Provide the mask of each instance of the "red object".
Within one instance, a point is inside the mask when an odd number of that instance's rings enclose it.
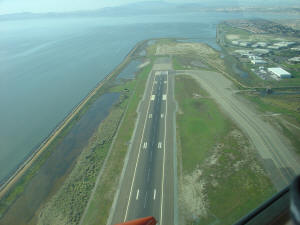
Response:
[[[142,218],[126,222],[118,224],[115,225],[156,225],[157,222],[155,218],[151,216],[143,218]]]

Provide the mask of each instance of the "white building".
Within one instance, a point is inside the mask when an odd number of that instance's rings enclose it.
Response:
[[[238,49],[240,50],[235,50],[234,53],[242,55],[247,54],[251,53],[250,52],[250,50],[246,50]]]
[[[246,47],[250,45],[250,43],[248,42],[240,42],[239,45],[243,47]]]
[[[256,44],[261,47],[266,47],[267,45],[267,43],[265,42],[257,42]]]
[[[261,55],[268,54],[270,51],[267,49],[257,49],[259,48],[253,50],[253,52],[254,52]]]
[[[249,58],[249,59],[256,60],[261,60],[263,59],[259,56],[254,55],[250,55]]]
[[[288,47],[296,43],[294,42],[277,42],[279,43],[274,43],[274,46],[284,47]]]
[[[291,78],[291,74],[283,69],[279,67],[277,68],[268,68],[268,71],[273,74],[277,77],[280,78]]]
[[[300,63],[300,57],[295,57],[288,59],[289,62],[296,63]]]
[[[273,46],[268,46],[269,50],[270,49],[278,50],[282,48],[281,46],[275,45],[271,45]]]
[[[266,61],[261,59],[255,59],[251,60],[251,63],[255,65],[258,64],[266,64]]]
[[[300,51],[300,46],[296,46],[298,47],[291,48],[292,51]]]

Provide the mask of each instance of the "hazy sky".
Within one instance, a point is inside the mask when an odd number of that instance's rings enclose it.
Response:
[[[116,6],[130,3],[141,2],[144,0],[0,0],[0,14],[14,13],[25,12],[33,12],[37,13],[44,12],[60,12],[82,10],[87,10],[103,8],[103,7]],[[227,0],[147,0],[145,1],[168,2],[175,2],[179,3],[194,2],[215,2],[219,1],[222,2]],[[244,3],[259,2],[259,0],[231,0],[231,2]],[[281,0],[265,0],[262,2],[270,2],[279,1]],[[286,0],[283,2],[296,2],[300,0]]]
[[[105,7],[131,3],[133,2],[137,2],[137,0],[0,0],[0,14],[8,13],[23,12],[61,12],[68,11],[83,10],[96,9]]]

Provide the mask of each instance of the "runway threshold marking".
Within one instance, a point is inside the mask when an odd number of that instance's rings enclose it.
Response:
[[[152,118],[152,114],[149,114],[149,118],[151,119]]]
[[[139,190],[138,188],[136,196],[136,200],[138,200],[139,196]]]
[[[164,137],[164,141],[163,158],[163,163],[162,178],[161,197],[161,204],[160,219],[160,223],[158,224],[164,224],[162,223],[163,211],[164,194],[164,181],[165,165],[165,157],[166,141],[166,125],[167,111],[168,107],[167,106],[167,99],[166,101],[166,105],[165,118],[164,116],[165,122]],[[166,93],[168,93],[168,82],[166,84]],[[166,81],[168,81],[168,73],[166,75]]]
[[[128,211],[131,199],[133,186],[135,179],[137,167],[139,161],[140,153],[142,142],[144,135],[147,119],[145,119],[144,123],[143,132],[142,130],[142,135],[139,148],[138,153],[138,154],[135,167],[134,172],[133,178],[132,181],[129,195],[129,199],[127,205],[124,218],[124,222],[126,222],[128,213]],[[147,110],[146,115],[148,115],[150,107],[150,101],[149,101]],[[152,93],[154,85],[154,81],[151,88],[151,92],[149,93]]]

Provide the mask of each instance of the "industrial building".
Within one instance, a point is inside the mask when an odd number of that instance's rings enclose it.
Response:
[[[256,64],[264,64],[268,63],[264,60],[260,59],[253,59],[252,58],[251,63],[255,65]]]
[[[274,75],[279,78],[291,78],[291,74],[283,69],[279,67],[277,68],[268,68],[268,71]]]
[[[248,42],[240,42],[239,45],[243,47],[246,47],[250,45],[250,43]]]
[[[300,57],[295,57],[288,59],[289,62],[296,63],[300,63]]]
[[[270,53],[270,51],[266,49],[257,49],[259,48],[253,50],[253,52],[257,54],[262,55]]]

